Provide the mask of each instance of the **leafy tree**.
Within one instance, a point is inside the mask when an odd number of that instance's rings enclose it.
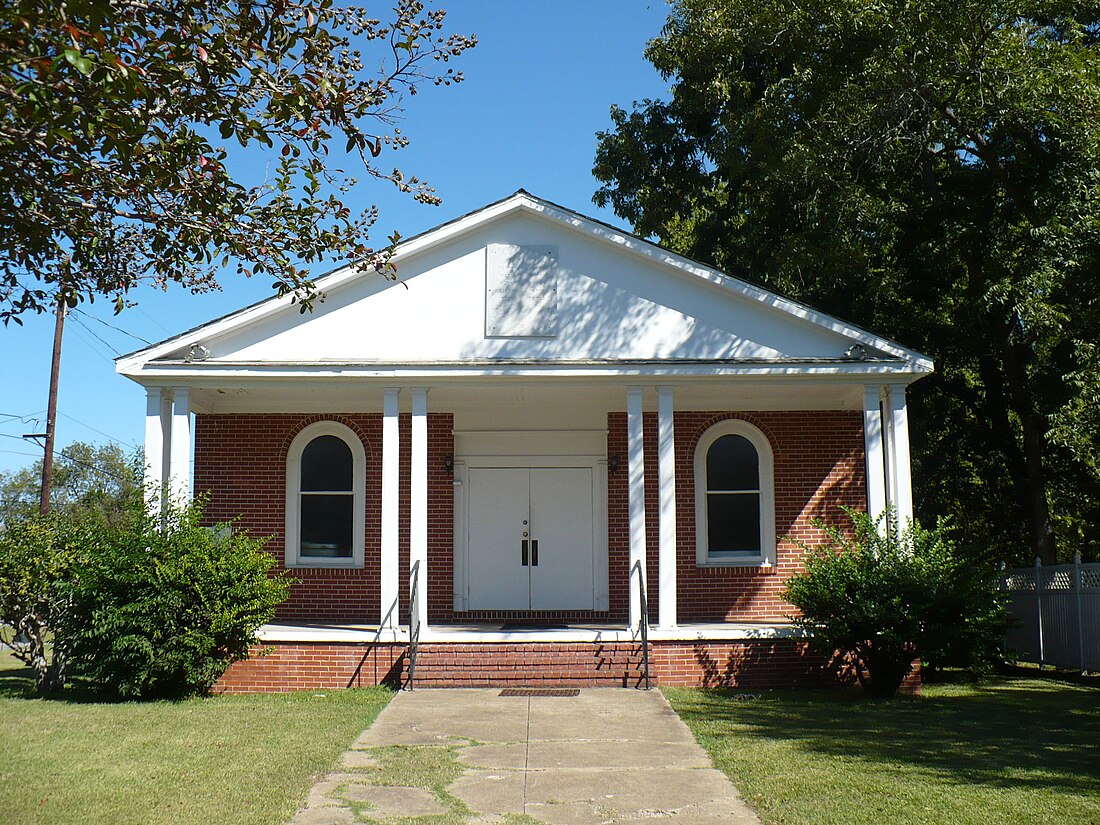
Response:
[[[996,567],[975,565],[973,560],[958,552],[942,524],[930,531],[913,522],[901,532],[892,513],[875,522],[866,513],[850,511],[853,531],[818,524],[826,531],[826,542],[807,552],[804,571],[788,580],[784,598],[801,611],[794,623],[810,633],[811,644],[843,669],[853,664],[858,680],[875,696],[895,695],[915,659],[980,667],[998,659],[1000,641],[1011,623],[998,587]]]
[[[1025,563],[1038,554],[1048,564],[1077,550],[1100,557],[1100,425],[1096,417],[1100,364],[1095,347],[1100,320],[1100,8],[1067,0],[840,0],[675,0],[665,30],[647,47],[646,56],[672,85],[670,99],[636,103],[631,111],[612,108],[613,129],[600,134],[594,173],[603,184],[594,199],[672,248],[901,340],[934,356],[938,373],[914,385],[912,397],[918,514],[927,521],[951,513],[960,538],[978,553]]]
[[[139,457],[127,456],[119,446],[112,444],[95,445],[82,442],[74,442],[56,454],[51,489],[51,508],[71,518],[80,517],[102,526],[115,526],[132,514],[133,499],[142,497],[141,461]],[[41,459],[32,466],[0,474],[0,525],[31,517],[38,512],[41,484]]]
[[[335,6],[331,0],[166,0],[150,3],[139,0],[17,0],[0,8],[0,236],[0,319],[17,321],[21,312],[108,295],[121,312],[127,294],[138,282],[178,283],[196,292],[216,288],[216,271],[234,261],[239,275],[270,275],[281,294],[292,291],[308,306],[314,295],[304,264],[347,256],[386,270],[365,242],[377,210],[353,214],[342,198],[355,182],[334,165],[343,150],[369,178],[390,183],[425,204],[439,202],[430,186],[387,165],[382,155],[409,142],[393,125],[405,94],[415,94],[421,84],[449,85],[463,78],[446,64],[476,43],[475,38],[443,33],[444,10],[426,10],[419,0],[397,0],[390,19],[382,23],[365,6]],[[276,149],[267,178],[252,185],[235,144]]]
[[[44,516],[34,515],[28,518],[6,522],[0,527],[0,641],[9,647],[12,654],[32,668],[37,689],[45,693],[59,691],[66,682],[70,657],[64,627],[71,610],[70,589],[79,569],[101,546],[102,532],[88,521],[52,512]]]
[[[125,697],[176,697],[207,692],[232,662],[247,658],[258,628],[273,618],[275,607],[286,598],[292,581],[286,574],[269,575],[276,559],[262,550],[265,541],[234,530],[232,524],[202,527],[204,502],[197,501],[179,510],[165,506],[162,514],[140,514],[119,530],[113,530],[103,550],[88,557],[71,587],[71,603],[63,630],[74,669],[94,683]]]

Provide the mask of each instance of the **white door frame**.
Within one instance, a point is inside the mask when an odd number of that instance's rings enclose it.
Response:
[[[454,566],[453,609],[457,612],[468,611],[469,529],[468,470],[472,468],[585,468],[593,470],[593,602],[595,611],[609,610],[606,431],[580,431],[499,431],[455,432],[454,487]]]

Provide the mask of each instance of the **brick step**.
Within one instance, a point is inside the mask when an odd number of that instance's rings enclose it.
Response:
[[[569,644],[533,643],[529,644],[460,645],[426,644],[421,646],[417,658],[415,684],[424,687],[481,687],[514,686],[569,687],[592,686],[636,686],[643,678],[641,653],[637,645],[629,644]]]
[[[425,687],[531,687],[638,686],[641,680],[641,649],[630,642],[599,644],[536,642],[512,643],[434,642],[420,644],[415,685]],[[826,660],[797,639],[658,641],[650,645],[651,682],[655,685],[681,685],[754,690],[835,685],[839,682]],[[218,692],[233,693],[325,690],[381,684],[400,685],[406,680],[408,647],[406,643],[288,642],[255,645],[250,659],[234,663],[216,686]],[[909,689],[916,690],[920,680],[915,671]]]

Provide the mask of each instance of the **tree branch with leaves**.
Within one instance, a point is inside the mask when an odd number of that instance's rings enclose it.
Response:
[[[366,179],[391,185],[424,205],[440,202],[432,187],[382,160],[409,142],[396,126],[406,100],[424,86],[450,86],[463,78],[450,64],[477,43],[475,37],[445,32],[445,12],[414,0],[398,0],[385,22],[363,6],[337,6],[330,0],[267,0],[212,3],[187,0],[147,3],[136,0],[18,0],[0,10],[0,224],[0,319],[18,322],[21,313],[108,296],[120,312],[137,284],[179,285],[196,292],[215,289],[226,266],[243,276],[267,275],[281,294],[292,293],[307,308],[316,297],[308,266],[326,260],[348,259],[388,275],[385,255],[367,243],[379,213],[374,206],[354,213],[345,200],[358,181],[338,166],[349,159]],[[271,149],[274,164],[264,181],[249,182],[240,167],[243,148]]]
[[[593,175],[603,183],[594,200],[677,251],[892,337],[934,356],[938,372],[911,388],[917,507],[925,521],[951,514],[962,545],[1011,563],[1100,555],[1100,478],[1094,458],[1100,446],[1089,403],[1100,387],[1100,369],[1089,345],[1100,336],[1100,38],[1100,14],[1094,6],[1056,0],[886,0],[876,3],[779,0],[674,0],[667,24],[645,55],[671,84],[671,98],[612,109],[612,128],[600,135]]]

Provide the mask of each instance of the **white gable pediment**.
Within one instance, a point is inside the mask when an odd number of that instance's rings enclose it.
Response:
[[[650,244],[522,194],[403,244],[396,253],[397,283],[372,273],[338,273],[321,283],[327,298],[303,315],[295,305],[275,299],[119,361],[119,370],[132,375],[152,359],[179,360],[196,343],[210,351],[206,363],[261,364],[405,364],[491,362],[801,361],[840,360],[854,343],[862,344],[870,358],[905,362],[910,372],[928,372],[932,365],[920,354],[654,247]]]

